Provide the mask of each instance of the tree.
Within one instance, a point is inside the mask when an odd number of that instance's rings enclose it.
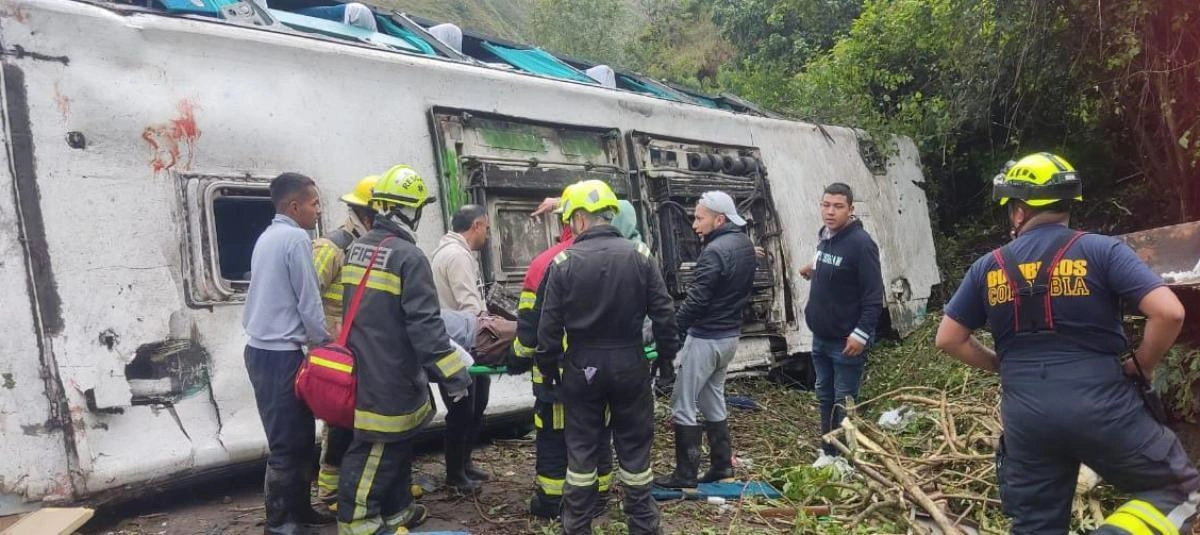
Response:
[[[531,19],[531,39],[538,45],[556,53],[599,63],[622,65],[625,60],[624,48],[630,33],[629,12],[626,2],[611,0],[536,0]]]

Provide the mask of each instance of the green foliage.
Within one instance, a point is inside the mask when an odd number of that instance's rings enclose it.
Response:
[[[785,497],[798,503],[809,503],[819,500],[834,502],[847,490],[827,484],[840,480],[833,466],[827,466],[820,468],[814,468],[804,465],[776,468],[767,475],[768,481],[779,490]]]
[[[612,0],[534,0],[535,4],[530,23],[530,36],[537,45],[553,52],[600,63],[620,65],[625,63],[625,43],[629,38],[629,9],[625,3]]]
[[[633,68],[653,78],[667,80],[697,89],[715,89],[717,75],[722,65],[731,60],[735,54],[734,46],[723,37],[713,18],[713,8],[704,0],[640,0],[640,9],[644,22],[627,46],[627,55]]]
[[[1169,351],[1162,362],[1156,369],[1154,383],[1156,390],[1165,393],[1165,400],[1169,411],[1179,418],[1195,421],[1196,415],[1200,415],[1200,394],[1196,388],[1200,383],[1200,350],[1186,350],[1177,345]]]

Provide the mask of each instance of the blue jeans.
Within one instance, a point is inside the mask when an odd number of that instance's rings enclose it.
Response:
[[[846,340],[814,337],[811,354],[816,377],[815,388],[820,407],[822,436],[839,426],[844,416],[844,406],[846,398],[857,399],[867,358],[866,350],[854,358],[842,355]],[[822,443],[822,450],[829,455],[840,454],[832,445]]]
[[[316,456],[315,421],[310,409],[293,393],[295,376],[305,357],[301,351],[274,351],[255,348],[247,345],[244,352],[245,365],[254,391],[257,406],[267,439],[269,451],[268,464],[272,469],[283,470],[308,467]]]

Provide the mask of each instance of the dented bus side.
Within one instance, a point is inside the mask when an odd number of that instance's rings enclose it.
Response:
[[[337,198],[363,177],[404,161],[419,171],[437,192],[442,210],[427,210],[417,233],[420,247],[430,252],[445,229],[449,209],[468,200],[485,204],[496,223],[482,266],[498,296],[512,289],[529,258],[554,238],[554,225],[527,218],[536,201],[581,177],[603,177],[636,205],[643,230],[677,298],[682,296],[698,248],[687,218],[696,195],[707,189],[725,189],[735,197],[753,221],[752,236],[769,253],[760,267],[736,369],[761,368],[809,349],[802,314],[808,285],[794,275],[815,250],[821,186],[837,179],[855,187],[858,213],[880,246],[891,324],[903,334],[917,324],[938,275],[919,161],[911,140],[895,138],[895,151],[873,152],[854,130],[742,114],[434,57],[417,56],[272,27],[252,27],[191,15],[168,15],[143,8],[67,0],[0,0],[4,168],[0,176],[0,314],[7,335],[0,338],[0,515],[48,502],[99,499],[264,458],[266,445],[242,359],[241,309],[253,241],[272,216],[265,183],[283,170],[307,173],[320,183],[327,227],[343,218]],[[491,415],[522,414],[531,404],[528,377],[502,377],[493,384]]]

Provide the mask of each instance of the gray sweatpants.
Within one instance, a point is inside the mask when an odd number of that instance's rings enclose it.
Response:
[[[720,339],[703,339],[688,335],[676,359],[676,375],[672,396],[673,421],[678,425],[694,426],[699,425],[697,421],[697,407],[707,422],[718,422],[726,420],[726,408],[724,390],[727,368],[734,357],[739,340],[737,336]]]

